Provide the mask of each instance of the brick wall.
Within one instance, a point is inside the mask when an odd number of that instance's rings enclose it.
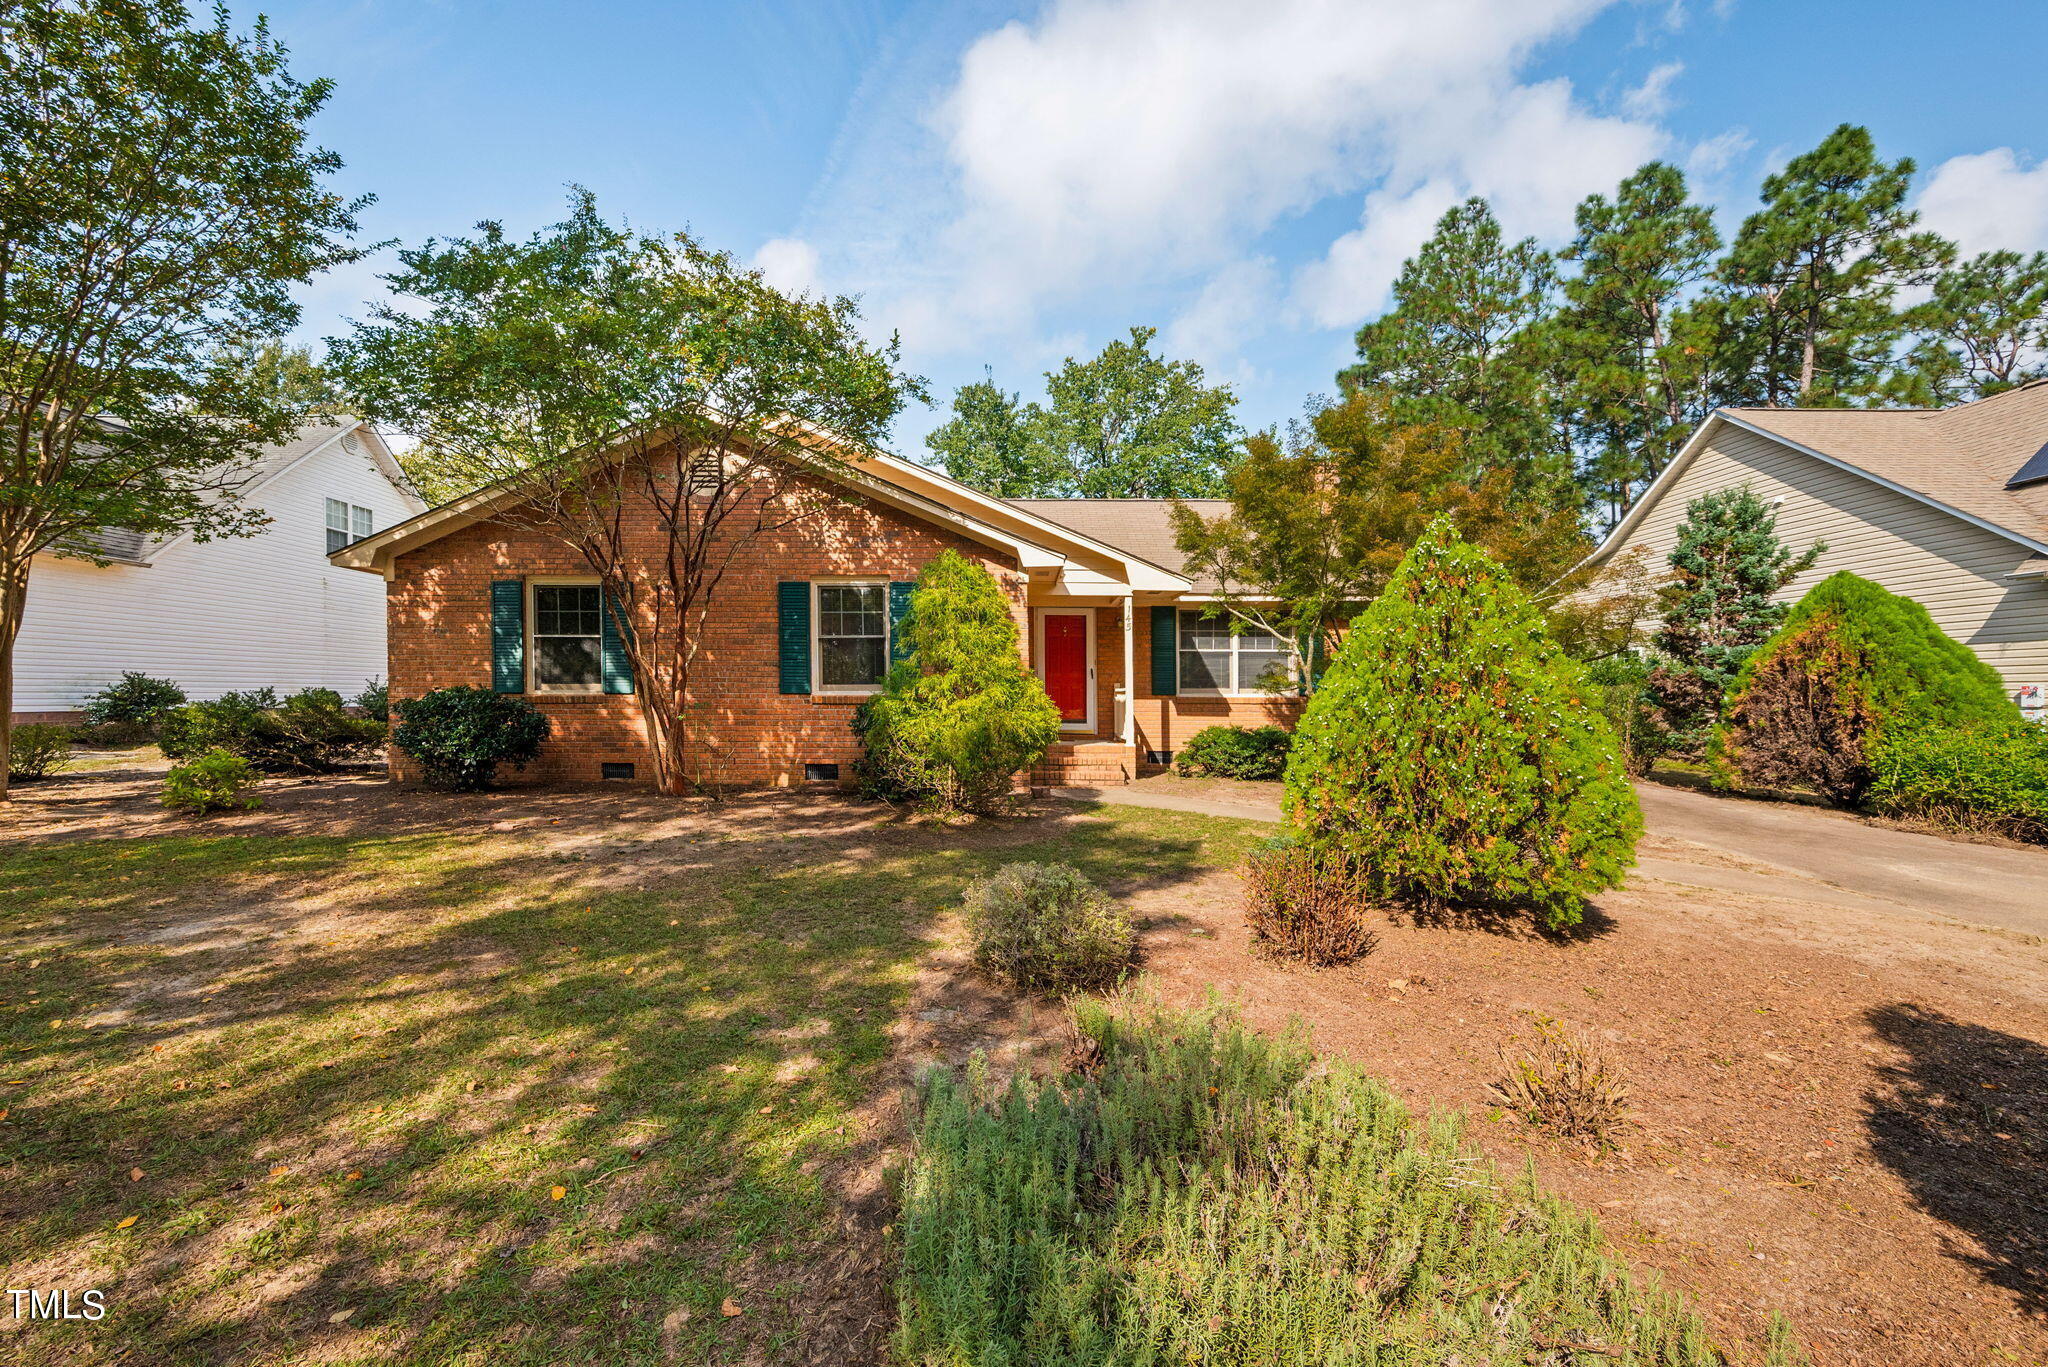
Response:
[[[847,724],[858,699],[785,695],[778,692],[777,582],[854,575],[908,581],[944,549],[955,549],[990,570],[1007,593],[1022,629],[1025,576],[1008,556],[867,499],[843,493],[826,511],[759,540],[742,551],[717,592],[693,672],[689,771],[700,780],[719,784],[780,785],[802,782],[806,762],[838,763],[846,774],[859,750]],[[539,532],[503,522],[477,523],[397,559],[389,596],[390,680],[394,701],[448,685],[490,686],[490,586],[493,580],[590,573],[580,556]],[[522,772],[503,775],[506,782],[596,782],[603,762],[634,762],[638,782],[653,777],[644,721],[634,695],[530,696],[555,727],[541,759]],[[652,556],[665,539],[650,518],[640,538]],[[410,777],[402,757],[394,759],[394,777]],[[741,508],[728,525],[753,518]]]

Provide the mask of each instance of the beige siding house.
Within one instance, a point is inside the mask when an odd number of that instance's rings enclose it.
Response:
[[[1943,410],[1725,409],[1713,414],[1594,554],[1596,564],[1638,551],[1659,567],[1674,544],[1689,501],[1708,492],[1746,486],[1777,506],[1779,534],[1796,549],[1821,540],[1827,548],[1814,567],[1787,586],[1783,596],[1795,599],[1821,577],[1846,569],[1923,604],[1943,630],[1971,647],[2004,678],[2019,702],[2038,716],[2048,690],[2048,382],[2036,382],[1991,398]]]

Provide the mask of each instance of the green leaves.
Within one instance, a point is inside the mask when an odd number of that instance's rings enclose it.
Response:
[[[1426,909],[1529,907],[1553,928],[1576,924],[1584,898],[1621,882],[1642,824],[1612,733],[1596,708],[1582,668],[1553,646],[1533,605],[1488,555],[1461,541],[1444,518],[1419,538],[1379,598],[1354,623],[1297,728],[1285,797],[1286,818],[1310,852],[1359,877],[1374,894]]]
[[[1234,416],[1235,396],[1227,385],[1208,385],[1202,367],[1191,361],[1166,361],[1149,349],[1157,329],[1134,326],[1127,340],[1113,341],[1089,361],[1067,358],[1060,370],[1046,374],[1047,402],[1025,404],[988,381],[964,386],[956,393],[953,418],[926,438],[953,478],[1003,497],[1208,497],[1218,495],[1240,431]]]

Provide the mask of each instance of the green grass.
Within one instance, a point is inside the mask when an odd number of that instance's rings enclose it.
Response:
[[[1235,856],[1260,829],[1182,814],[1116,808],[1100,822],[1014,826],[992,838],[886,827],[796,841],[774,830],[697,838],[695,866],[636,875],[630,866],[546,855],[532,836],[452,832],[323,836],[197,835],[13,845],[0,852],[0,1064],[1,1262],[10,1285],[105,1289],[111,1314],[101,1323],[27,1327],[12,1340],[10,1362],[284,1363],[297,1361],[462,1364],[717,1362],[776,1356],[810,1311],[802,1276],[832,1250],[831,1198],[821,1174],[853,1151],[919,957],[968,884],[1013,859],[1060,859],[1114,890],[1183,879]]]
[[[1465,1144],[1455,1116],[1417,1123],[1382,1084],[1346,1065],[1320,1065],[1299,1032],[1275,1041],[1246,1032],[1226,1011],[1174,1012],[1145,1004],[1115,1012],[1096,1005],[1076,1013],[1102,1053],[1093,1073],[994,1087],[973,1069],[927,1081],[918,1147],[906,1183],[898,1351],[919,1367],[1135,1367],[1190,1363],[1271,1367],[1412,1367],[1448,1363],[1713,1367],[1732,1361],[1683,1302],[1633,1277],[1586,1213],[1540,1192],[1531,1173],[1505,1179]],[[1780,1325],[1764,1358],[1775,1364],[1800,1361]]]

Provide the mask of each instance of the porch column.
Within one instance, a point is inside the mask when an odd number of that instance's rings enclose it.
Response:
[[[1134,593],[1128,592],[1122,598],[1123,683],[1122,688],[1123,712],[1120,731],[1122,743],[1135,746],[1135,663],[1134,629],[1135,624]]]

